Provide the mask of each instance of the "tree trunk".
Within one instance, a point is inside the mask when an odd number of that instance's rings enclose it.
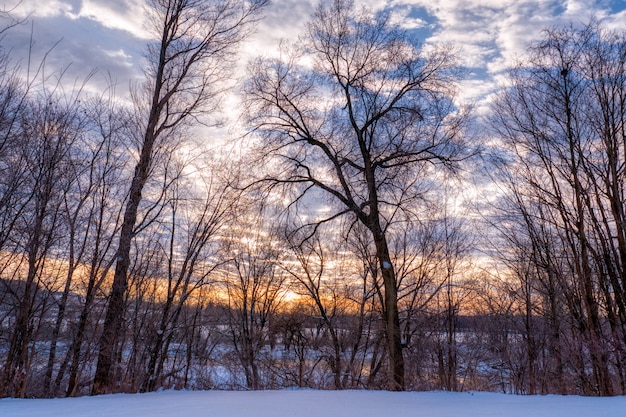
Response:
[[[390,376],[387,389],[394,391],[403,391],[405,387],[403,348],[400,325],[397,298],[397,286],[395,272],[392,265],[386,238],[383,233],[378,222],[375,222],[372,232],[376,249],[376,254],[382,273],[384,289],[384,314],[389,360],[389,370]]]
[[[117,346],[123,322],[124,300],[128,285],[127,276],[130,263],[130,253],[139,204],[142,198],[142,191],[148,176],[154,139],[152,135],[147,134],[142,151],[140,160],[136,166],[120,234],[119,246],[116,255],[116,265],[112,288],[103,326],[103,331],[99,344],[100,348],[92,390],[92,395],[101,394],[111,392],[114,378],[113,359],[114,353]]]

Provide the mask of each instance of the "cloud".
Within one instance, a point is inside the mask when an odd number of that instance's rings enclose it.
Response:
[[[137,38],[146,39],[152,37],[145,27],[143,2],[132,0],[83,0],[79,13],[71,16],[77,18],[84,17],[95,21],[108,28],[127,31]]]
[[[38,80],[47,79],[46,83],[50,88],[62,74],[61,83],[70,90],[76,84],[80,85],[93,71],[98,71],[88,82],[86,90],[97,95],[109,88],[111,83],[118,83],[118,91],[122,96],[128,93],[129,84],[142,78],[141,66],[144,41],[131,36],[126,32],[105,28],[97,22],[84,18],[69,19],[66,15],[56,14],[38,15],[32,16],[28,23],[14,27],[5,34],[2,43],[2,49],[7,52],[12,63],[21,67],[21,72],[32,79],[39,67]],[[28,47],[32,37],[32,48]]]
[[[50,0],[46,1],[36,0],[14,0],[11,2],[5,3],[3,9],[9,12],[15,17],[20,18],[32,17],[41,18],[64,16],[76,11],[80,8],[81,0]]]
[[[626,10],[623,10],[616,13],[608,15],[603,21],[606,25],[608,29],[614,30],[618,30],[623,31],[626,26]]]
[[[626,25],[626,14],[622,0],[448,0],[444,2],[434,2],[430,0],[391,0],[389,5],[398,11],[395,18],[402,26],[410,27],[413,18],[409,12],[411,7],[424,10],[426,14],[420,20],[431,23],[426,26],[432,31],[426,35],[425,43],[438,44],[447,42],[456,46],[461,52],[460,57],[463,64],[472,70],[479,69],[476,73],[478,78],[472,78],[464,83],[468,91],[463,92],[467,99],[480,100],[488,96],[498,86],[497,81],[505,71],[524,55],[529,45],[542,37],[542,29],[561,24],[581,24],[593,18],[605,21],[608,27],[623,29]],[[404,11],[406,24],[402,23],[400,16]]]
[[[306,27],[311,15],[313,14],[317,2],[314,0],[275,0],[270,2],[269,6],[263,11],[263,18],[259,23],[255,34],[250,41],[246,44],[249,53],[268,54],[273,54],[277,51],[279,44],[282,40],[291,41],[295,41],[302,34],[306,31]]]
[[[84,18],[98,23],[105,28],[115,29],[125,31],[137,38],[146,39],[151,37],[145,28],[143,17],[144,13],[142,1],[128,0],[13,0],[15,4],[7,4],[4,10],[9,10],[12,15],[21,19],[29,17],[37,19],[56,18],[63,18],[73,20]]]
[[[449,0],[443,1],[421,0],[355,0],[356,7],[365,6],[375,11],[385,9],[389,11],[393,22],[410,31],[426,44],[449,43],[459,49],[462,62],[469,70],[470,76],[463,86],[463,98],[474,101],[481,100],[495,90],[502,75],[526,50],[530,43],[540,38],[542,29],[559,24],[586,22],[592,17],[602,20],[609,28],[621,30],[626,26],[626,10],[622,0]],[[13,12],[15,16],[23,18],[30,15],[34,24],[35,54],[38,59],[56,42],[62,40],[49,57],[49,66],[58,65],[57,71],[71,63],[68,73],[76,78],[96,67],[103,74],[112,74],[112,78],[125,85],[141,77],[142,55],[149,35],[145,29],[142,0],[12,0],[19,5]],[[240,52],[242,63],[255,56],[276,54],[281,40],[294,41],[306,31],[307,23],[320,0],[273,0],[267,8],[254,36],[242,45]],[[26,51],[30,36],[30,25],[24,25],[11,31],[3,43],[4,50],[11,50],[16,59],[26,63]]]
[[[620,0],[449,0],[443,1],[421,0],[354,0],[357,7],[365,6],[374,11],[386,9],[390,12],[393,23],[414,33],[417,39],[427,44],[450,44],[458,50],[462,65],[468,68],[469,77],[461,84],[461,99],[477,103],[482,107],[499,87],[505,73],[526,51],[529,45],[540,38],[544,29],[555,25],[585,22],[593,17],[604,20],[609,27],[624,29],[626,25],[626,13]],[[314,0],[274,0],[268,8],[255,36],[247,45],[243,52],[244,56],[276,55],[280,40],[293,41],[306,30],[306,25],[318,2]]]

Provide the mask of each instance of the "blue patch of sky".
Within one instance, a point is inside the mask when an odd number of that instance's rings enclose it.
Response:
[[[567,10],[566,5],[564,2],[554,2],[552,6],[552,13],[550,13],[554,16],[559,16],[563,14]]]
[[[423,43],[436,31],[439,26],[436,17],[429,14],[425,8],[417,6],[409,6],[403,5],[394,7],[391,11],[395,13],[405,13],[408,9],[408,13],[404,16],[400,16],[404,18],[409,26],[413,26],[414,22],[419,27],[412,27],[407,30],[408,34],[418,43]]]
[[[435,30],[437,29],[438,25],[437,19],[433,16],[428,13],[425,8],[415,6],[411,8],[410,12],[407,17],[409,19],[417,19],[425,24],[419,28],[411,29],[412,35],[423,41],[430,37]]]
[[[482,67],[469,67],[464,69],[467,73],[467,78],[472,79],[488,79],[491,75],[487,69],[488,68]]]
[[[626,10],[626,0],[609,0],[607,6],[612,15],[623,11]]]

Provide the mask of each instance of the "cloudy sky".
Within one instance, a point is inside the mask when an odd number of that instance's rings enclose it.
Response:
[[[464,63],[470,70],[470,75],[463,85],[463,97],[473,101],[483,100],[496,86],[505,69],[524,52],[529,42],[539,37],[543,28],[571,22],[577,25],[593,17],[611,28],[626,28],[626,0],[356,0],[357,4],[365,5],[375,10],[385,8],[391,12],[395,22],[409,30],[413,30],[424,43],[450,42],[460,50]],[[14,60],[26,65],[31,35],[33,40],[32,61],[36,62],[54,46],[46,61],[46,73],[51,74],[62,69],[66,69],[65,80],[81,80],[95,68],[99,72],[91,79],[90,90],[104,89],[110,78],[117,83],[118,92],[124,94],[130,83],[142,79],[141,63],[144,46],[149,39],[142,22],[141,0],[0,0],[4,2],[4,10],[12,9],[13,16],[21,18],[29,17],[26,23],[10,31],[2,41],[2,48],[10,51]],[[281,39],[294,39],[303,29],[318,0],[272,0],[254,38],[242,47],[242,59],[263,53],[275,51]]]

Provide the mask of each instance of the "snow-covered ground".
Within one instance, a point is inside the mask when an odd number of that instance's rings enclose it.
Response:
[[[233,392],[229,391],[168,391],[144,394],[121,394],[63,399],[0,399],[0,417],[7,417],[238,417],[388,417],[561,417],[626,417],[626,397],[603,398],[570,396],[518,396],[490,393],[405,392],[399,393],[376,391],[333,391],[287,390],[282,391]]]

